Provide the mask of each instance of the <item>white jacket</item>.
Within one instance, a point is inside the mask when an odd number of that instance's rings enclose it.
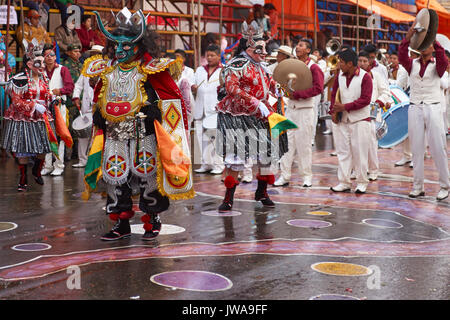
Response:
[[[203,126],[209,129],[213,129],[217,127],[217,115],[216,106],[218,102],[217,95],[217,88],[220,84],[219,79],[222,67],[217,68],[208,79],[208,73],[204,66],[197,67],[195,74],[195,83],[198,87],[194,109],[194,120],[203,120]]]

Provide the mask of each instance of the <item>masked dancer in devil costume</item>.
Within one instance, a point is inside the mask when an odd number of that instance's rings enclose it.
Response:
[[[174,81],[181,73],[181,61],[159,58],[159,52],[156,42],[156,33],[147,29],[144,16],[141,10],[133,14],[125,7],[116,16],[116,28],[110,32],[106,31],[98,13],[96,12],[100,29],[109,41],[103,55],[93,56],[86,60],[82,72],[85,77],[100,77],[95,87],[93,111],[94,132],[85,173],[86,186],[92,191],[93,185],[88,180],[94,176],[98,182],[99,176],[91,159],[95,159],[95,151],[99,149],[101,156],[101,173],[107,189],[107,199],[106,212],[111,220],[116,222],[111,231],[102,236],[101,240],[116,240],[129,237],[131,233],[129,220],[134,216],[132,197],[133,182],[138,180],[140,191],[139,208],[144,214],[141,218],[145,231],[143,240],[150,240],[156,237],[162,228],[159,214],[169,208],[169,199],[188,199],[194,196],[191,174],[190,156],[186,134],[187,126],[187,113],[181,93]],[[101,135],[103,144],[100,148],[97,144],[97,139]]]
[[[268,101],[269,92],[276,93],[276,84],[264,62],[267,53],[265,47],[266,43],[263,39],[263,33],[257,24],[253,23],[249,26],[244,22],[242,29],[243,37],[240,41],[236,57],[232,59],[223,72],[224,84],[226,95],[219,103],[217,107],[218,113],[218,126],[217,153],[223,156],[226,168],[224,183],[226,187],[226,193],[223,202],[218,209],[219,212],[227,212],[232,210],[234,194],[238,183],[238,175],[244,168],[245,163],[251,158],[258,167],[257,180],[258,184],[255,194],[255,201],[261,201],[265,207],[275,207],[267,192],[267,184],[274,184],[274,176],[271,167],[282,155],[286,151],[279,147],[281,143],[275,143],[271,137],[267,116],[276,111],[276,106],[271,106]]]
[[[45,184],[40,173],[44,162],[45,154],[51,152],[51,148],[48,136],[48,124],[53,121],[52,114],[48,111],[52,96],[49,90],[49,81],[44,72],[44,67],[43,46],[34,39],[32,42],[23,41],[25,49],[25,54],[23,58],[24,67],[24,71],[17,74],[10,79],[6,85],[6,90],[10,97],[11,103],[4,116],[5,124],[1,143],[1,147],[13,155],[18,165],[20,176],[17,191],[26,191],[28,186],[27,173],[27,167],[30,159],[34,160],[32,171],[35,181],[40,185]]]

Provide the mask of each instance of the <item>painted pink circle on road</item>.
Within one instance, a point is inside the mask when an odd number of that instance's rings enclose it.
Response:
[[[295,219],[287,221],[287,225],[288,224],[295,227],[308,228],[324,228],[332,226],[332,223],[325,221],[318,220],[304,219]]]
[[[224,217],[237,216],[242,215],[242,213],[237,211],[232,211],[221,213],[219,211],[215,210],[210,210],[212,211],[202,211],[201,213],[202,215],[211,216]]]
[[[185,270],[177,271],[166,272],[154,275],[149,279],[153,282],[159,285],[178,289],[194,291],[203,291],[207,292],[216,291],[222,291],[230,289],[233,284],[229,279],[219,274],[205,271]]]

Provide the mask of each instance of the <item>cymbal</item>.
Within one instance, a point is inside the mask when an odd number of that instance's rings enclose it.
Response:
[[[273,74],[273,78],[285,88],[289,89],[288,82],[292,79],[292,88],[295,91],[305,90],[312,87],[312,74],[310,70],[306,64],[300,60],[291,58],[292,59],[286,59],[279,63],[275,69]]]
[[[415,21],[416,23],[415,28],[417,31],[412,37],[410,41],[410,47],[418,51],[422,51],[430,47],[435,40],[438,27],[439,23],[439,19],[436,12],[431,9],[424,8],[419,11],[416,17]]]

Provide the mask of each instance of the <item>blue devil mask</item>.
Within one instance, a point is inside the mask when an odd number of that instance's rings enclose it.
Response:
[[[138,51],[138,47],[137,43],[141,40],[144,35],[146,26],[145,20],[146,20],[141,10],[139,10],[133,14],[125,6],[115,17],[118,26],[113,35],[105,29],[98,12],[94,11],[97,17],[100,30],[104,34],[106,38],[117,43],[116,47],[115,56],[119,63],[130,62],[136,57]],[[136,30],[136,33],[132,32]],[[134,35],[130,35],[134,33]]]

